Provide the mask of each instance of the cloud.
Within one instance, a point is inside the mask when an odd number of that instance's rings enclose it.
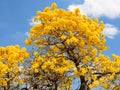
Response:
[[[29,37],[30,35],[30,33],[29,32],[25,32],[25,36]]]
[[[40,21],[34,21],[34,18],[33,18],[29,20],[31,22],[29,23],[31,27],[32,26],[33,26],[40,23]]]
[[[116,18],[120,17],[120,0],[84,0],[84,3],[82,4],[73,4],[68,6],[68,9],[72,11],[76,8],[80,8],[81,12],[91,16],[96,17],[105,16],[113,19]]]
[[[114,25],[110,24],[105,24],[106,27],[103,31],[103,32],[108,38],[113,39],[114,39],[117,34],[120,33],[120,32]]]

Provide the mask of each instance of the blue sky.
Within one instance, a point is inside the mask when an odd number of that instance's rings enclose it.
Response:
[[[106,25],[106,29],[105,27],[104,32],[106,34],[107,44],[110,48],[105,54],[110,55],[113,53],[120,55],[120,0],[0,0],[0,46],[4,46],[11,45],[19,44],[22,46],[24,46],[24,41],[26,37],[27,39],[27,31],[28,33],[31,26],[32,20],[32,18],[35,14],[37,10],[43,10],[45,6],[50,6],[52,2],[56,2],[57,3],[59,8],[62,8],[72,10],[77,7],[81,9],[81,12],[86,14],[90,17],[98,17],[99,19],[104,21]]]
[[[107,1],[101,0],[94,0],[96,1],[90,0],[51,0],[0,0],[0,45],[2,46],[19,44],[22,46],[24,46],[24,39],[27,37],[26,32],[29,32],[29,30],[31,26],[30,24],[33,16],[34,16],[37,10],[43,10],[45,6],[50,6],[52,2],[56,2],[57,3],[59,8],[62,8],[72,10],[77,7],[81,9],[81,12],[86,14],[90,17],[99,17],[99,19],[104,21],[106,25],[106,29],[104,31],[107,37],[107,45],[111,48],[106,52],[104,52],[108,55],[112,54],[110,53],[115,53],[119,55],[120,55],[120,42],[120,32],[119,34],[120,26],[120,2],[119,0],[113,1],[115,0],[105,0]]]
[[[111,48],[104,54],[111,55],[111,53],[115,53],[119,55],[120,55],[120,42],[120,32],[119,34],[120,26],[120,1],[118,0],[115,1],[111,0],[105,0],[107,1],[101,0],[94,0],[96,1],[90,0],[51,0],[0,0],[0,45],[2,46],[19,44],[22,46],[24,46],[24,39],[27,37],[26,32],[30,32],[29,31],[32,18],[35,14],[37,10],[43,10],[45,6],[50,6],[52,2],[56,2],[57,3],[59,8],[62,8],[72,10],[77,7],[81,9],[81,12],[86,14],[90,17],[99,17],[99,19],[104,21],[106,25],[106,29],[104,31],[105,35],[106,33],[107,45]]]
[[[58,3],[58,6],[62,8],[67,8],[69,4],[71,4],[74,2],[67,0],[0,0],[0,37],[1,35],[0,40],[0,45],[2,46],[19,44],[22,46],[24,46],[23,40],[27,37],[25,34],[25,32],[29,32],[30,26],[31,28],[30,23],[32,18],[35,14],[37,10],[43,10],[45,6],[50,6],[52,2],[54,2]],[[79,4],[79,0],[77,1]]]

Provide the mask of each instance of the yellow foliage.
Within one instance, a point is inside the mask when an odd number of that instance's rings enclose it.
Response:
[[[26,48],[22,47],[24,48],[20,48],[20,46],[18,45],[14,46],[12,46],[0,47],[0,58],[1,56],[0,61],[0,85],[2,86],[6,86],[7,88],[8,82],[9,80],[12,84],[12,80],[13,82],[15,78],[19,76],[19,73],[20,63],[21,65],[24,60],[25,59],[29,58],[29,54],[26,50]],[[16,82],[20,82],[18,81],[20,80],[16,81]]]
[[[31,46],[38,50],[36,53],[36,49],[33,54],[34,57],[31,66],[34,72],[35,73],[39,73],[39,72],[43,74],[43,76],[39,75],[40,79],[45,78],[51,78],[47,81],[51,80],[51,81],[55,79],[56,78],[60,81],[61,81],[60,85],[66,81],[67,80],[66,73],[71,73],[69,79],[73,74],[74,76],[72,77],[78,77],[83,76],[87,82],[88,79],[87,87],[88,86],[91,88],[97,86],[102,86],[106,88],[110,88],[107,82],[114,80],[115,75],[117,75],[116,73],[120,72],[120,57],[114,54],[111,56],[113,56],[113,60],[108,56],[103,55],[102,52],[107,49],[105,35],[103,34],[103,30],[105,26],[103,21],[99,21],[99,19],[97,18],[92,19],[81,13],[79,9],[77,7],[73,12],[58,8],[56,3],[53,3],[50,7],[46,7],[43,11],[37,11],[36,13],[37,15],[33,18],[37,21],[40,21],[40,23],[33,26],[30,30],[30,36],[29,38],[25,40],[26,44]],[[3,57],[0,57],[1,61]],[[9,61],[12,61],[11,57]],[[64,83],[63,86],[64,88]]]

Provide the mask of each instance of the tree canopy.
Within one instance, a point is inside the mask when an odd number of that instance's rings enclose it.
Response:
[[[83,14],[82,14],[78,8],[76,8],[74,12],[68,11],[57,7],[56,3],[52,3],[51,7],[47,7],[42,11],[37,11],[34,20],[40,22],[32,27],[30,30],[30,37],[25,41],[27,45],[29,45],[35,47],[34,54],[34,59],[32,62],[32,67],[36,73],[43,72],[43,74],[39,74],[38,76],[45,80],[44,77],[48,81],[49,81],[50,86],[52,82],[52,87],[57,87],[55,86],[57,83],[57,86],[66,88],[70,85],[71,87],[71,84],[68,79],[66,83],[64,80],[69,78],[71,82],[74,78],[79,78],[81,83],[79,90],[84,90],[89,89],[96,86],[101,86],[107,89],[112,88],[119,83],[120,65],[119,60],[120,62],[120,57],[114,54],[112,55],[113,59],[112,61],[109,56],[104,56],[103,51],[108,49],[108,48],[105,43],[106,43],[105,35],[103,34],[103,30],[105,26],[103,21],[99,21],[98,18],[93,18],[95,19],[90,18]]]
[[[25,48],[21,48],[17,46],[0,47],[0,64],[1,64],[0,68],[5,68],[2,70],[0,70],[0,86],[4,86],[3,87],[7,86],[7,88],[11,89],[10,84],[10,82],[18,82],[18,84],[21,79],[23,82],[23,84],[29,85],[29,89],[34,88],[32,89],[49,90],[71,90],[73,86],[72,82],[75,78],[80,80],[80,84],[78,88],[78,90],[89,90],[93,88],[93,87],[100,86],[108,90],[116,89],[120,84],[120,56],[113,54],[112,55],[112,60],[110,57],[103,54],[103,51],[108,50],[108,46],[106,46],[106,39],[104,34],[103,33],[105,26],[103,21],[99,21],[98,18],[92,18],[88,17],[80,12],[80,9],[77,8],[72,12],[64,9],[58,8],[56,3],[53,3],[50,7],[46,7],[43,11],[38,11],[36,12],[36,16],[34,16],[34,22],[40,22],[31,27],[30,31],[30,35],[25,41],[26,45],[30,46],[31,47],[31,51],[27,52]],[[18,69],[20,65],[23,61],[24,59],[28,59],[26,63],[27,63],[27,66],[23,65],[23,72]],[[18,78],[21,74],[19,73],[23,73],[22,79]],[[11,75],[10,79],[8,76],[10,76]]]

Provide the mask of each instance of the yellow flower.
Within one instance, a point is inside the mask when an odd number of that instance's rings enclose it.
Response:
[[[99,82],[98,81],[94,81],[93,84],[93,86],[98,86],[99,84]]]
[[[110,75],[109,79],[112,80],[114,79],[114,74]]]
[[[56,3],[52,3],[51,7],[54,9],[57,8],[57,4]]]
[[[50,11],[50,8],[48,7],[47,6],[44,10],[44,12],[46,12]]]
[[[24,81],[23,80],[19,80],[20,85],[21,84],[24,84]]]
[[[105,83],[101,85],[105,88],[106,88],[109,86]]]
[[[75,12],[76,14],[80,13],[80,9],[79,8],[75,8]]]
[[[94,60],[95,63],[99,61],[98,57],[97,59],[96,57]]]
[[[34,69],[34,72],[37,73],[40,71],[38,69]]]
[[[77,38],[73,36],[70,40],[70,42],[74,42],[77,43],[78,41],[78,39]]]
[[[62,41],[63,40],[67,38],[67,36],[63,35],[61,37]]]
[[[91,83],[89,86],[90,89],[94,87]]]
[[[94,20],[97,24],[98,22],[98,18],[94,18]]]
[[[87,63],[89,62],[85,59],[83,59],[82,62],[86,64]]]
[[[100,78],[99,80],[102,84],[104,82],[104,78]]]
[[[7,86],[7,82],[5,81],[3,81],[3,86]]]
[[[26,52],[26,48],[24,47],[20,49],[24,52]]]
[[[84,41],[80,41],[79,43],[82,48],[85,44],[85,42]]]
[[[41,11],[37,11],[36,14],[39,15],[41,14]]]
[[[35,56],[39,55],[38,54],[38,52],[36,51],[32,54]]]
[[[31,45],[31,41],[28,39],[26,39],[25,42],[26,45]]]

